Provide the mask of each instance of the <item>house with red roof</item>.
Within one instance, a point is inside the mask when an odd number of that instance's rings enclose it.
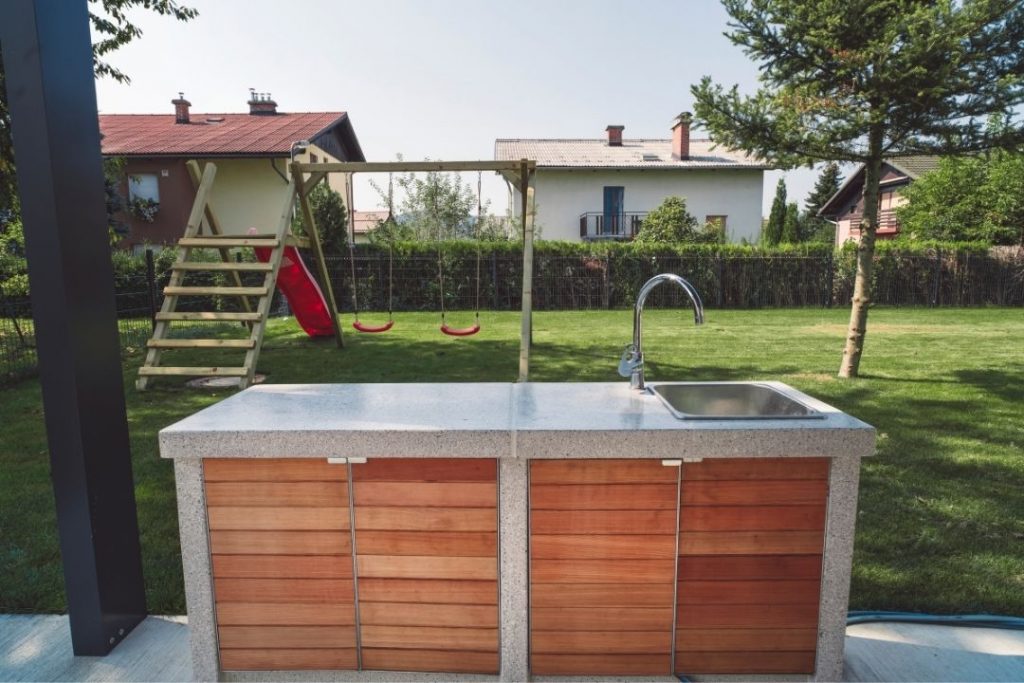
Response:
[[[122,218],[129,226],[129,234],[119,246],[136,251],[148,245],[173,244],[181,237],[196,193],[185,164],[190,160],[216,163],[217,171],[210,202],[225,233],[246,233],[251,226],[261,233],[274,232],[286,199],[289,176],[288,164],[291,158],[305,162],[366,161],[347,112],[280,112],[269,94],[250,92],[248,113],[191,113],[191,104],[181,95],[172,101],[175,113],[134,115],[99,114],[103,155],[124,158],[126,179],[123,189],[129,207]],[[347,197],[347,174],[330,174],[332,188]]]

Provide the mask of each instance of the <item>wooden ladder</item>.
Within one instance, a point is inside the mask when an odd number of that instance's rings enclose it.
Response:
[[[294,181],[289,183],[288,198],[274,234],[240,236],[223,234],[209,203],[216,168],[213,163],[207,163],[201,173],[195,161],[189,161],[188,168],[196,188],[196,195],[183,238],[178,241],[178,255],[172,266],[161,309],[156,315],[156,324],[135,384],[139,390],[145,390],[154,376],[222,376],[239,378],[240,389],[252,385],[285,246],[296,191]],[[245,349],[244,360],[238,366],[161,366],[162,352],[169,349]],[[244,339],[199,338],[193,339],[171,339],[169,335],[173,321],[241,322],[247,324],[249,335]],[[218,296],[239,297],[243,311],[234,312],[210,311],[177,311],[179,297]],[[186,274],[227,272],[232,280],[232,286],[189,286],[185,284]],[[243,263],[232,260],[230,249],[241,247],[262,247],[272,249],[268,263],[253,262]],[[189,261],[192,249],[215,248],[220,252],[221,262]],[[263,283],[259,286],[244,286],[240,276],[243,271],[264,273]],[[210,234],[200,234],[204,220]],[[250,296],[257,301],[254,308],[250,301]]]

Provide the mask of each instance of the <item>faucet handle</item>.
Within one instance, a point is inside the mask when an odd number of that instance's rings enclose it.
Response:
[[[618,367],[618,373],[623,377],[631,377],[634,371],[642,362],[642,356],[639,354],[635,345],[631,343],[625,347],[620,359]]]

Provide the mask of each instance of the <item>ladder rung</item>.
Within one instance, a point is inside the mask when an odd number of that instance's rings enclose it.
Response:
[[[179,240],[178,245],[183,247],[208,248],[253,247],[277,247],[280,241],[275,238],[243,237],[229,236],[222,237],[203,237],[183,238]]]
[[[201,262],[182,262],[173,264],[172,269],[182,271],[248,271],[267,272],[271,271],[273,267],[271,263],[254,262],[211,262],[207,263]]]
[[[188,376],[223,376],[242,377],[247,376],[248,370],[244,367],[184,367],[162,366],[144,366],[139,368],[139,376],[158,376],[165,375]]]
[[[260,321],[261,317],[259,313],[251,312],[195,312],[175,311],[173,312],[158,312],[156,315],[156,321],[211,321],[256,322]]]
[[[255,347],[255,341],[251,339],[150,339],[147,343],[147,347],[168,349],[177,348],[229,348],[250,349]]]
[[[169,286],[164,288],[164,294],[170,296],[212,295],[235,296],[265,296],[268,292],[267,287],[229,287],[207,286]]]

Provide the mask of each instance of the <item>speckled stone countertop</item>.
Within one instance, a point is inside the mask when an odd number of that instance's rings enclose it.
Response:
[[[765,457],[794,456],[862,457],[874,452],[874,428],[780,382],[762,382],[824,414],[820,419],[684,420],[675,419],[656,396],[631,390],[626,381],[599,383],[477,383],[261,385],[245,390],[160,431],[160,454],[166,458],[227,457],[516,457],[528,458],[615,457]]]

